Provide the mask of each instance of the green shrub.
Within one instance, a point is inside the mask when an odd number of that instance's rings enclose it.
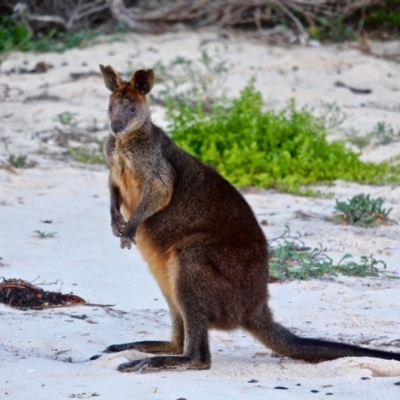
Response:
[[[337,200],[336,201],[335,209],[339,214],[331,218],[336,222],[365,227],[383,224],[389,224],[394,222],[389,219],[389,215],[392,209],[393,208],[387,209],[383,208],[383,198],[371,199],[369,195],[359,194],[344,202]]]
[[[11,17],[0,17],[0,52],[6,52],[14,48],[18,49],[25,46],[26,43],[32,40],[32,36],[23,23],[14,21]]]
[[[281,111],[263,111],[262,95],[256,91],[253,84],[249,84],[228,108],[223,102],[216,102],[211,107],[211,111],[207,112],[204,105],[199,103],[193,108],[190,104],[171,101],[167,102],[167,110],[170,123],[169,128],[173,140],[182,148],[215,168],[228,180],[239,187],[248,186],[271,187],[283,191],[307,194],[315,193],[302,189],[303,185],[322,183],[331,183],[336,179],[366,183],[380,183],[399,180],[398,168],[384,163],[378,164],[363,162],[359,159],[359,155],[346,148],[345,143],[340,141],[329,143],[326,139],[326,128],[306,107],[298,111],[293,100]]]
[[[379,4],[375,6],[368,9],[366,17],[365,22],[366,27],[378,27],[382,28],[387,27],[396,28],[400,28],[400,0],[381,0]]]
[[[92,30],[69,31],[65,32],[59,31],[52,29],[43,36],[38,38],[34,37],[23,21],[13,17],[3,16],[0,19],[0,54],[5,53],[11,50],[49,52],[62,52],[69,48],[86,47],[89,42],[100,35]]]
[[[302,239],[310,234],[303,235],[299,233],[292,235],[289,226],[286,225],[283,234],[276,238],[269,239],[269,252],[270,256],[269,265],[269,274],[272,279],[280,281],[298,279],[302,280],[315,279],[335,279],[339,274],[349,276],[362,277],[383,275],[395,279],[399,279],[395,272],[386,271],[387,266],[384,261],[375,259],[372,255],[368,256],[361,256],[359,261],[354,260],[353,256],[347,252],[337,263],[330,257],[326,254],[326,250],[320,243],[319,247],[313,248],[306,246]]]

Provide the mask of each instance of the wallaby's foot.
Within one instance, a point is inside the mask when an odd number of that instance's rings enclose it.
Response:
[[[135,350],[140,351],[146,353],[150,353],[179,354],[183,354],[183,346],[179,346],[175,345],[169,341],[142,341],[140,342],[136,342],[121,344],[117,344],[108,346],[102,353],[114,353],[123,351],[128,350]]]
[[[131,361],[126,363],[120,364],[117,369],[121,372],[134,372],[136,371],[141,373],[162,371],[165,370],[202,370],[209,369],[211,365],[211,362],[202,362],[191,358],[186,356],[158,356],[154,357],[145,359]]]

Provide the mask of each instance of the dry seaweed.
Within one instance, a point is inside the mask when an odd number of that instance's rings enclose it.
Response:
[[[30,283],[20,279],[5,279],[3,276],[3,282],[0,283],[0,302],[9,306],[20,309],[42,309],[60,307],[67,307],[81,305],[87,305],[86,301],[80,297],[72,294],[63,294],[60,292],[46,291]]]

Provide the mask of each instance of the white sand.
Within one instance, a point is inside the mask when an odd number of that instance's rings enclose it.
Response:
[[[257,71],[257,89],[262,91],[267,107],[280,107],[293,96],[300,105],[307,104],[321,111],[320,101],[335,102],[350,116],[344,124],[366,134],[381,120],[400,129],[400,65],[393,62],[364,55],[350,46],[313,48],[278,48],[241,38],[221,41],[215,33],[206,32],[154,36],[132,35],[124,42],[106,43],[82,50],[72,50],[62,54],[40,54],[12,53],[3,64],[0,79],[0,160],[5,161],[10,154],[25,154],[38,166],[13,173],[0,168],[0,240],[0,276],[50,284],[43,289],[75,293],[89,302],[114,305],[110,307],[81,307],[34,311],[18,311],[0,304],[0,399],[53,399],[99,397],[103,399],[280,399],[325,398],[328,392],[341,399],[397,399],[400,395],[400,362],[364,358],[347,358],[315,365],[271,356],[270,351],[243,332],[210,332],[213,365],[209,371],[167,372],[152,374],[121,374],[114,369],[120,362],[143,356],[131,352],[103,357],[90,363],[86,360],[110,344],[145,339],[168,339],[170,326],[166,303],[137,250],[121,250],[109,227],[107,173],[105,167],[86,167],[71,161],[55,140],[55,127],[66,130],[57,120],[57,115],[66,111],[77,113],[78,131],[94,124],[104,126],[108,92],[99,76],[73,81],[70,72],[98,71],[98,64],[111,64],[122,72],[138,67],[152,67],[157,60],[167,62],[179,55],[197,58],[201,42],[211,53],[217,46],[226,47],[225,57],[233,64],[225,88],[230,95],[236,94]],[[270,284],[271,304],[277,320],[299,334],[327,338],[400,352],[400,280],[340,278],[335,282],[316,281]],[[260,219],[269,221],[264,230],[268,238],[279,236],[287,223],[293,231],[311,231],[306,244],[327,246],[329,255],[336,259],[348,252],[357,257],[371,254],[387,263],[389,270],[400,269],[400,227],[396,225],[369,229],[333,225],[324,219],[333,213],[334,199],[303,198],[268,191],[245,196]],[[333,187],[323,188],[343,200],[361,192],[383,197],[386,206],[394,207],[390,217],[400,221],[400,188],[396,186],[362,186],[338,181]],[[369,148],[363,152],[364,159],[380,161],[400,152],[400,143]],[[37,61],[50,62],[54,67],[44,74],[3,74],[14,67],[33,68]],[[372,89],[371,95],[359,95],[333,85],[338,80],[355,87]],[[58,233],[54,239],[39,239],[32,234],[35,229]],[[153,106],[153,120],[165,126],[164,112],[159,106]],[[44,93],[60,97],[59,101],[28,99]],[[102,130],[92,134],[103,139],[107,131]],[[330,137],[338,137],[342,133],[336,130]],[[87,316],[78,320],[70,316]]]

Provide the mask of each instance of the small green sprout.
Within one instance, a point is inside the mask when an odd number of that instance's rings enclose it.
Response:
[[[11,154],[8,159],[7,162],[11,165],[16,168],[26,168],[27,166],[27,155],[19,155],[17,156],[13,154]]]
[[[57,232],[47,232],[43,231],[36,229],[38,230],[32,231],[35,233],[35,237],[42,239],[50,238],[54,238],[57,234]]]

